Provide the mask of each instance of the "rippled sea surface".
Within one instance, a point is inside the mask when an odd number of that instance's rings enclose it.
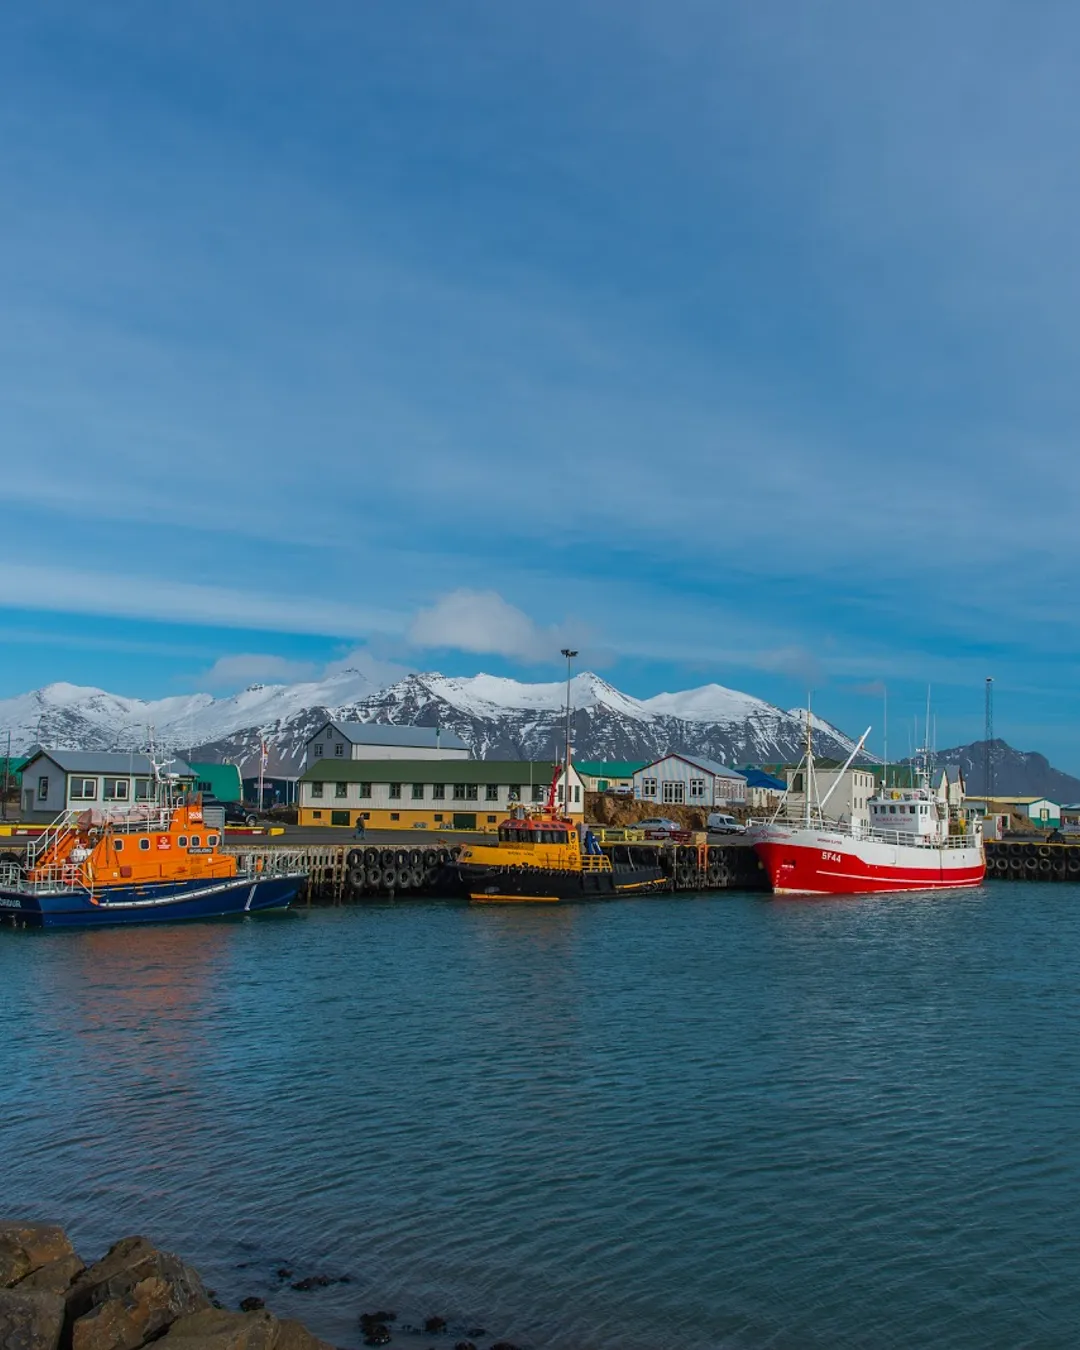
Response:
[[[1073,1347],[1080,1336],[1080,888],[999,883],[967,895],[787,902],[748,895],[666,898],[592,906],[483,909],[425,902],[304,912],[241,922],[77,934],[0,932],[0,1212],[60,1218],[87,1257],[137,1230],[187,1257],[227,1301],[257,1292],[340,1345],[357,1345],[356,1313],[377,1304],[448,1316],[525,1344],[567,1350],[724,1347]],[[353,1283],[311,1293],[268,1293],[280,1263],[302,1272],[350,1273]]]

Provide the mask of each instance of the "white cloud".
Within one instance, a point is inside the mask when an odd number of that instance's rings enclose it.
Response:
[[[540,626],[520,609],[507,601],[496,592],[460,589],[443,596],[434,606],[419,611],[408,630],[408,641],[421,648],[444,648],[481,654],[494,654],[523,661],[548,661],[557,657],[562,647],[569,645],[580,647],[582,638],[580,631],[575,635],[572,624]]]
[[[294,660],[271,654],[243,653],[220,657],[202,678],[210,687],[243,685],[251,682],[274,681],[288,682],[315,678],[319,668],[316,663]]]

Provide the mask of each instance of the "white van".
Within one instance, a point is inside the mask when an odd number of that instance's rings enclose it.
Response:
[[[733,834],[742,834],[746,832],[746,826],[738,821],[731,815],[718,812],[708,814],[707,823],[707,829],[710,833]]]

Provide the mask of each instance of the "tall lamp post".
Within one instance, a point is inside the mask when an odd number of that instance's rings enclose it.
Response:
[[[560,651],[567,662],[566,721],[565,730],[565,752],[563,777],[564,781],[564,805],[565,813],[569,815],[570,803],[570,782],[569,777],[571,749],[571,662],[578,655],[578,651],[565,648]]]

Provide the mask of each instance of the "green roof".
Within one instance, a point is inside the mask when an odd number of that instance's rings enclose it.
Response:
[[[196,784],[209,783],[209,788],[199,788],[221,802],[237,802],[242,800],[243,788],[239,769],[233,764],[190,763],[190,767],[195,776]]]
[[[555,766],[553,762],[442,759],[409,760],[405,759],[373,760],[369,759],[321,759],[300,777],[302,782],[447,783],[550,784]]]
[[[573,759],[574,766],[579,773],[591,777],[618,778],[629,778],[646,767],[648,761],[588,761]]]

